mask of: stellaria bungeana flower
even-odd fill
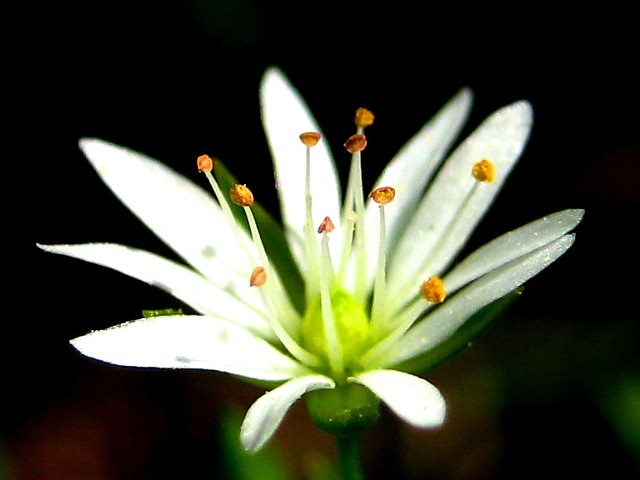
[[[367,141],[363,131],[373,123],[373,114],[364,108],[356,111],[356,132],[344,143],[352,162],[344,200],[332,156],[303,100],[278,69],[267,70],[260,89],[263,123],[273,158],[283,225],[280,229],[255,202],[248,186],[236,182],[221,163],[205,154],[198,158],[197,167],[207,176],[216,198],[159,162],[131,150],[96,139],[81,139],[80,147],[107,185],[144,223],[183,258],[189,267],[143,250],[116,244],[40,245],[41,249],[107,266],[167,291],[199,313],[152,315],[70,340],[72,345],[84,355],[122,366],[209,369],[267,383],[269,390],[250,407],[241,426],[241,441],[248,451],[257,451],[271,438],[292,404],[304,395],[314,421],[329,432],[338,433],[369,427],[377,419],[380,400],[409,425],[425,428],[442,425],[446,415],[446,401],[436,387],[417,375],[465,344],[483,325],[480,314],[514,293],[525,282],[564,254],[575,240],[571,230],[582,220],[582,210],[566,210],[551,214],[494,239],[458,263],[452,263],[500,189],[527,142],[532,122],[532,109],[526,101],[516,102],[493,113],[445,159],[469,113],[472,93],[464,88],[396,154],[367,196],[362,189],[361,160]]]

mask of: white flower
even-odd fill
[[[532,123],[532,108],[523,100],[502,108],[488,118],[442,162],[465,121],[471,105],[472,93],[464,88],[390,161],[374,187],[383,187],[380,205],[363,195],[361,175],[361,145],[353,148],[349,142],[366,142],[362,135],[347,142],[353,162],[344,204],[333,158],[325,143],[314,133],[308,147],[299,141],[302,132],[321,132],[302,99],[279,71],[271,68],[264,76],[261,91],[263,121],[273,157],[285,235],[291,256],[278,243],[278,231],[249,200],[242,207],[230,204],[202,156],[202,166],[216,192],[217,201],[203,189],[154,160],[127,149],[96,139],[82,139],[79,145],[108,187],[153,231],[183,258],[189,267],[145,251],[117,244],[39,245],[45,250],[109,267],[168,291],[200,314],[149,316],[71,340],[72,345],[85,355],[120,366],[210,369],[278,385],[255,402],[246,414],[240,434],[247,451],[256,451],[269,440],[293,403],[306,393],[315,422],[330,427],[344,411],[377,409],[378,398],[409,425],[432,428],[444,422],[447,404],[436,387],[414,374],[450,353],[451,347],[429,357],[458,335],[465,341],[470,334],[462,332],[476,312],[511,293],[563,254],[574,242],[570,231],[582,220],[582,210],[566,210],[544,217],[493,240],[456,265],[452,262],[495,197],[524,148]],[[350,392],[365,399],[326,414],[324,397],[314,392]],[[356,124],[361,135],[371,119],[367,110],[359,110]],[[470,175],[473,167],[481,160],[490,178]],[[249,228],[233,217],[244,208]],[[224,169],[214,167],[215,178],[228,180]]]

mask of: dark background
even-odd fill
[[[464,85],[472,88],[477,96],[466,134],[497,107],[525,98],[534,106],[535,124],[528,149],[468,247],[476,247],[497,235],[543,215],[566,208],[586,208],[575,246],[558,262],[527,284],[527,291],[505,317],[463,354],[428,377],[449,399],[449,422],[437,432],[414,432],[388,414],[363,441],[368,478],[447,479],[495,479],[599,476],[618,479],[637,478],[640,467],[640,381],[638,373],[637,240],[640,147],[637,34],[632,14],[611,3],[604,8],[566,11],[523,5],[499,9],[484,4],[473,10],[457,4],[445,9],[397,1],[376,8],[360,3],[326,2],[285,6],[275,2],[194,0],[179,2],[95,2],[73,5],[31,3],[18,17],[16,40],[8,54],[11,87],[7,88],[9,173],[5,180],[5,231],[20,244],[9,248],[2,355],[4,387],[0,440],[13,479],[107,479],[222,478],[218,424],[230,407],[244,411],[262,391],[218,373],[128,370],[100,365],[74,353],[67,342],[71,337],[138,317],[141,309],[173,306],[173,298],[110,270],[39,251],[34,243],[118,242],[173,256],[103,185],[77,148],[78,137],[94,136],[133,148],[159,159],[200,183],[193,160],[203,152],[220,157],[265,204],[275,207],[269,153],[260,122],[257,86],[267,65],[280,66],[309,103],[335,153],[352,130],[353,110],[364,105],[376,114],[376,123],[369,131],[364,180],[370,183],[404,142]],[[314,429],[300,402],[275,437],[297,469],[318,455],[333,456],[332,438]],[[345,179],[347,164],[339,167]]]

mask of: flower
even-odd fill
[[[39,245],[42,249],[106,266],[167,291],[199,313],[190,316],[169,310],[76,338],[70,343],[84,355],[117,365],[143,367],[210,369],[264,382],[270,389],[249,408],[241,428],[241,441],[248,451],[257,451],[270,439],[294,402],[304,395],[315,423],[338,434],[368,427],[377,419],[379,400],[413,427],[441,426],[446,416],[446,402],[438,388],[417,375],[456,351],[485,325],[489,307],[509,298],[525,282],[564,254],[575,240],[570,231],[581,221],[583,210],[566,210],[551,214],[492,240],[457,264],[453,262],[496,195],[525,146],[532,125],[532,109],[526,101],[514,102],[491,115],[444,160],[470,112],[472,93],[463,89],[392,158],[367,198],[362,186],[361,162],[367,139],[363,132],[374,122],[374,115],[364,108],[356,111],[356,132],[344,143],[352,164],[343,204],[334,161],[320,131],[303,100],[279,70],[272,68],[265,73],[260,91],[264,126],[272,154],[283,223],[279,228],[255,201],[248,186],[236,182],[219,161],[203,154],[197,161],[198,170],[207,176],[217,199],[159,162],[131,150],[96,139],[81,139],[80,147],[103,180],[128,208],[186,261],[187,266],[142,250],[117,244]]]

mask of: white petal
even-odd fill
[[[402,230],[411,217],[423,192],[435,169],[441,162],[445,154],[458,135],[468,116],[472,101],[472,92],[464,88],[454,97],[416,134],[406,143],[386,167],[378,180],[374,183],[374,188],[390,186],[397,192],[394,201],[385,206],[386,222],[387,250],[392,250]],[[369,200],[367,206],[365,221],[366,227],[367,271],[369,281],[373,282],[379,249],[379,219],[378,204]]]
[[[499,110],[486,119],[452,154],[436,177],[432,186],[425,196],[410,224],[404,232],[390,262],[388,296],[400,305],[413,295],[420,282],[432,275],[439,274],[453,259],[463,245],[494,199],[521,153],[528,138],[532,122],[532,108],[527,102],[518,102]],[[496,180],[489,184],[477,184],[473,195],[469,198],[468,193],[477,181],[471,176],[472,164],[486,157],[494,163],[496,171]]]
[[[321,375],[311,375],[291,380],[259,398],[248,410],[241,427],[241,441],[245,449],[249,452],[254,452],[260,449],[273,435],[292,405],[306,392],[321,389],[335,388],[335,383],[328,377]]]
[[[361,384],[371,390],[377,396],[397,415],[412,426],[422,428],[436,427],[443,424],[446,414],[446,402],[439,390],[433,385],[425,380],[416,376],[393,370],[372,370],[357,375],[349,380]]]
[[[261,315],[262,310],[247,303],[250,299],[254,305],[259,305],[259,298],[255,298],[257,294],[246,280],[244,289],[234,291],[231,284],[218,283],[214,285],[195,271],[152,253],[117,244],[97,244],[59,245],[37,245],[45,251],[69,256],[116,270],[167,292],[204,314],[222,317],[241,326],[248,328],[265,338],[275,338],[266,318]],[[224,272],[220,272],[216,282],[225,281]]]
[[[563,237],[547,245],[505,265],[478,279],[448,299],[414,326],[391,348],[371,362],[370,366],[392,366],[437,346],[451,335],[473,314],[486,305],[512,291],[555,261],[571,247],[575,236],[571,234]]]
[[[71,344],[84,355],[116,365],[141,367],[203,369],[229,373],[255,379],[273,381],[286,380],[306,373],[307,369],[263,340],[244,329],[222,319],[202,316],[159,316],[136,320],[103,330],[96,331],[71,340]]]
[[[322,134],[306,103],[280,70],[271,67],[264,75],[260,92],[263,124],[272,155],[283,221],[293,253],[301,267],[305,268],[302,252],[302,234],[305,221],[305,170],[306,148],[298,138],[301,133],[314,131]],[[338,229],[340,220],[340,186],[332,156],[327,146],[327,141],[323,139],[311,149],[311,184],[313,227],[317,227],[326,216],[330,217]],[[330,244],[334,258],[338,258],[337,254],[340,250],[340,240],[337,234]]]
[[[157,235],[189,263],[208,277],[216,277],[222,274],[228,280],[243,285],[257,262],[247,260],[247,255],[241,247],[213,197],[197,185],[160,162],[126,148],[96,139],[81,139],[80,147],[103,180],[118,198],[144,223]],[[198,173],[193,158],[194,176]]]
[[[451,293],[479,277],[513,260],[531,252],[559,238],[579,224],[584,214],[584,210],[570,209],[551,214],[498,237],[475,251],[454,268],[444,279],[447,291]]]

